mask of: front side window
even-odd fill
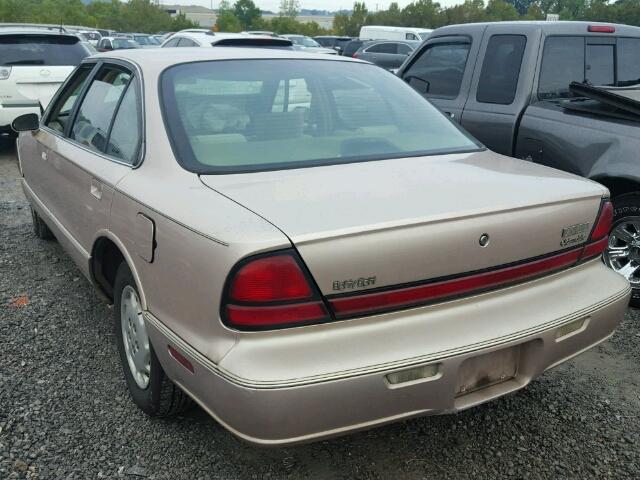
[[[165,121],[177,159],[186,170],[201,173],[232,173],[425,155],[476,150],[481,147],[397,77],[388,74],[371,65],[317,60],[247,60],[243,61],[211,61],[177,65],[164,72],[161,79],[161,96]]]
[[[406,44],[400,43],[402,44],[397,44],[397,50],[399,54],[408,55],[412,52],[412,50],[410,46]]]
[[[515,98],[519,75],[527,37],[520,35],[493,35],[488,43],[480,75],[476,98],[478,102],[507,105],[512,103]]]
[[[464,42],[457,42],[453,43],[439,43],[431,45],[424,49],[403,75],[412,87],[429,96],[444,98],[454,98],[458,96],[461,86],[470,47],[470,43]]]
[[[408,40],[420,40],[420,38],[416,35],[412,33],[408,33],[405,35],[405,39]]]
[[[95,65],[93,64],[86,64],[79,67],[73,75],[61,94],[54,102],[50,113],[46,121],[46,126],[61,133],[65,132],[69,122],[71,114],[80,93]]]
[[[87,147],[97,152],[104,152],[107,142],[109,130],[113,116],[121,96],[131,78],[131,72],[117,66],[109,66],[101,69],[94,78],[81,104],[71,129],[70,138]]]

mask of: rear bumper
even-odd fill
[[[450,323],[452,339],[471,337],[455,333],[461,316],[471,306],[476,317],[462,319],[477,338],[477,342],[459,342],[455,348],[437,351],[434,345],[447,345],[449,341],[428,318],[436,315],[433,308],[423,308],[402,312],[410,324],[412,315],[422,318],[423,328],[441,337],[424,343],[423,355],[414,356],[411,338],[422,335],[420,331],[406,332],[406,356],[392,361],[375,362],[376,358],[384,358],[377,351],[374,343],[368,348],[371,332],[361,326],[363,337],[361,343],[351,345],[351,352],[341,352],[345,347],[331,341],[332,334],[317,327],[313,333],[320,350],[301,337],[294,339],[297,349],[280,358],[289,360],[280,372],[289,371],[291,376],[277,380],[261,373],[269,362],[254,351],[256,344],[244,347],[241,340],[219,364],[214,364],[177,337],[147,311],[147,327],[157,354],[168,375],[195,399],[211,415],[232,432],[250,442],[265,445],[281,445],[315,440],[417,416],[447,413],[465,409],[522,388],[546,370],[563,362],[609,337],[626,311],[630,291],[625,281],[594,261],[573,270],[504,291],[478,296],[470,304],[468,300],[450,303],[440,307]],[[476,357],[512,348],[517,366],[516,373],[470,393],[461,390],[461,374],[472,370]],[[599,296],[587,285],[585,294],[569,298],[560,290],[554,298],[543,298],[546,288],[579,288],[569,282],[587,276],[604,283]],[[390,385],[387,374],[425,365],[437,366],[430,377],[402,384]],[[167,344],[177,348],[193,363],[195,373],[190,373],[168,354]],[[389,336],[388,350],[395,350],[389,322],[377,323],[374,335]],[[324,368],[321,374],[309,365],[329,364],[328,355],[337,356],[341,370]],[[536,289],[540,290],[538,300],[548,305],[522,304]],[[509,333],[500,329],[498,322],[511,316],[514,327]],[[487,338],[486,327],[494,321],[499,336]],[[561,336],[559,330],[568,325],[580,325],[577,330]],[[361,368],[348,368],[354,355],[361,360]],[[559,306],[568,302],[572,304],[572,312],[568,313]],[[246,374],[251,363],[256,374],[252,380]],[[557,310],[558,316],[549,316],[549,304]],[[497,300],[502,311],[492,311]],[[269,338],[257,338],[259,342],[269,342]],[[522,315],[529,316],[524,324],[521,320]],[[325,356],[317,356],[323,348]]]

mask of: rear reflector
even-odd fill
[[[180,364],[191,373],[194,373],[194,368],[191,362],[182,354],[169,344],[168,346],[168,350],[171,356]]]
[[[293,323],[306,323],[321,320],[327,317],[327,313],[322,301],[315,302],[289,305],[267,306],[250,306],[228,305],[226,317],[229,323],[237,326],[254,327],[260,327],[278,325],[289,325]]]
[[[580,258],[582,251],[582,247],[567,252],[523,264],[449,280],[355,296],[332,298],[329,302],[337,317],[343,317],[366,313],[370,313],[423,304],[438,300],[493,288],[500,286],[525,280],[537,276],[560,270],[576,264]]]
[[[594,242],[590,243],[584,247],[582,255],[581,260],[588,260],[600,256],[606,249],[608,245],[608,236]]]
[[[606,25],[589,25],[588,27],[588,31],[594,33],[615,33],[615,27]]]

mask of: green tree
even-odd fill
[[[257,20],[261,18],[261,11],[252,0],[238,0],[234,5],[234,13],[244,30],[251,29],[255,25]]]
[[[517,20],[519,16],[518,12],[513,4],[505,2],[504,0],[489,0],[486,9],[486,16],[489,21],[504,21]]]
[[[355,2],[354,5],[353,10],[350,15],[343,13],[337,14],[334,18],[334,29],[339,35],[358,36],[361,28],[366,22],[368,14],[367,8],[364,2]]]
[[[402,18],[403,24],[409,26],[427,28],[435,28],[443,25],[440,4],[432,2],[432,0],[418,0],[404,7],[402,14]]]
[[[297,0],[281,0],[279,10],[279,15],[285,17],[295,18],[298,16],[300,8],[300,2]]]

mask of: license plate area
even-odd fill
[[[506,381],[515,377],[518,371],[520,355],[520,345],[499,350],[467,359],[461,365],[458,372],[456,391],[456,398]]]

